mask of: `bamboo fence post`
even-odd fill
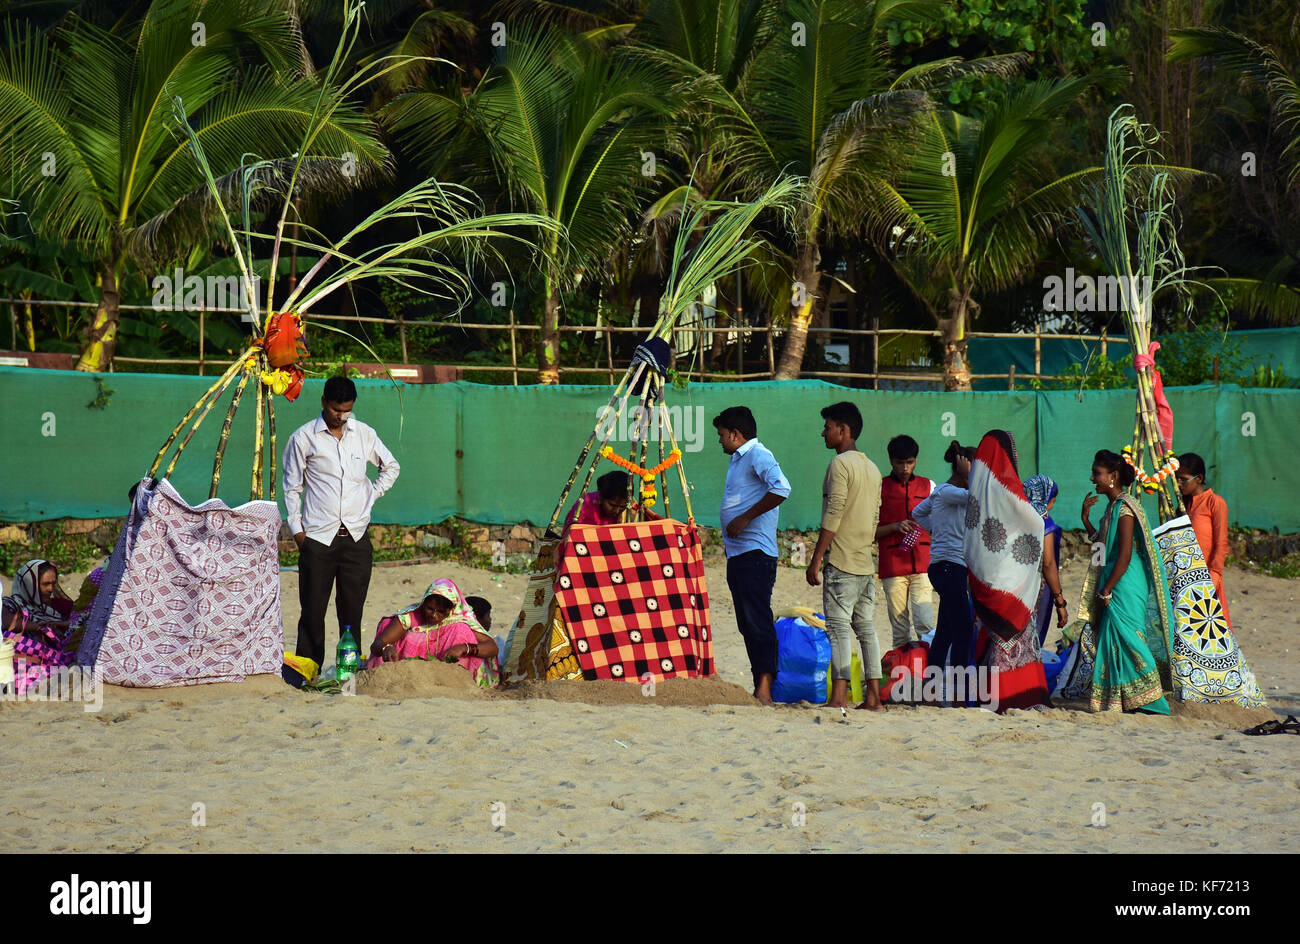
[[[509,331],[512,377],[512,385],[518,386],[518,370],[516,340],[516,325],[513,307],[509,308]]]
[[[612,348],[612,331],[608,330],[608,326],[606,326],[605,335],[607,359],[609,370],[609,383],[613,384],[615,375]]]
[[[205,316],[206,312],[204,308],[199,308],[199,359],[198,372],[199,376],[204,376],[205,346]]]
[[[872,350],[872,390],[879,391],[879,376],[880,372],[879,357],[879,318],[872,317],[872,332],[871,336]]]
[[[401,347],[402,351],[403,364],[409,363],[406,329],[403,317],[399,310],[397,317]]]
[[[766,349],[768,364],[769,379],[774,378],[775,370],[774,350],[773,335],[773,325],[769,314],[769,318],[766,333]]]
[[[221,431],[214,460],[209,499],[217,498],[225,450],[228,442],[231,426],[250,376],[251,372],[245,369],[236,388]]]

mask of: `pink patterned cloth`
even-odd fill
[[[250,674],[279,674],[283,660],[278,550],[279,510],[273,501],[253,501],[233,509],[216,499],[191,507],[165,479],[151,492],[146,479],[138,488],[135,502],[88,616],[77,663],[101,668],[104,682],[135,687],[162,687],[242,680]]]
[[[414,628],[406,632],[395,644],[397,659],[442,659],[449,648],[459,644],[471,645],[480,641],[471,626],[462,622],[450,623],[437,628],[424,628],[417,622]],[[460,661],[473,675],[483,660],[470,658]],[[379,623],[376,634],[382,634],[397,618],[389,617]],[[380,656],[367,659],[366,668],[375,668],[384,661]]]

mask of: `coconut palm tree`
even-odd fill
[[[386,112],[393,128],[421,165],[436,171],[452,162],[478,170],[477,182],[493,175],[518,207],[557,221],[565,230],[548,233],[538,260],[545,291],[539,354],[539,383],[559,381],[559,325],[563,294],[587,267],[594,269],[617,241],[627,237],[643,196],[653,184],[648,155],[665,156],[665,125],[674,108],[672,86],[664,72],[620,47],[609,49],[601,35],[568,36],[556,30],[524,24],[508,31],[497,59],[474,88],[465,92],[454,79],[446,89],[428,88],[399,97]]]
[[[756,54],[732,108],[722,110],[726,149],[750,188],[760,188],[783,172],[801,175],[807,182],[793,232],[793,288],[789,297],[789,324],[775,379],[798,378],[806,348],[808,327],[824,307],[831,274],[822,253],[840,234],[857,233],[874,194],[911,146],[916,121],[931,107],[924,89],[959,68],[955,59],[929,63],[899,73],[893,64],[886,38],[886,22],[901,18],[923,19],[936,14],[942,5],[919,0],[793,0],[780,8],[771,38]],[[1018,65],[1014,57],[965,66],[969,70],[1012,70]],[[718,106],[729,105],[727,95],[715,95]]]
[[[11,22],[5,25],[0,53],[0,127],[5,127],[19,155],[14,170],[18,190],[31,199],[33,225],[43,234],[78,240],[83,252],[94,259],[100,298],[77,369],[104,370],[111,364],[119,320],[119,293],[128,262],[163,259],[208,227],[199,172],[170,119],[174,99],[194,121],[214,172],[220,177],[239,167],[246,152],[287,159],[319,104],[319,78],[310,78],[290,5],[244,0],[205,3],[198,0],[156,0],[141,17],[104,29],[71,15],[48,35]],[[372,179],[386,153],[361,110],[345,105],[334,110],[330,121],[313,140],[311,189],[317,192],[338,192]],[[241,57],[252,52],[263,65],[242,69]]]
[[[1286,175],[1286,194],[1294,200],[1300,189],[1300,79],[1272,46],[1259,43],[1244,35],[1220,27],[1171,30],[1172,43],[1167,57],[1172,61],[1180,62],[1198,58],[1212,59],[1265,91],[1270,106],[1273,126],[1284,141],[1279,157]],[[1266,311],[1274,322],[1293,323],[1300,321],[1300,290],[1286,283],[1295,281],[1300,270],[1292,253],[1284,251],[1257,270],[1268,273],[1264,279],[1232,277],[1206,279],[1204,283],[1216,291],[1231,295],[1236,303],[1255,311]]]
[[[971,380],[967,357],[967,325],[979,312],[979,294],[1011,287],[1032,267],[1056,226],[1072,216],[1085,186],[1100,179],[1101,167],[1093,166],[1062,175],[1048,163],[1048,129],[1093,85],[1115,82],[1120,74],[1110,69],[1087,77],[1034,81],[1004,92],[980,120],[948,111],[931,112],[897,183],[873,191],[873,197],[883,197],[872,210],[874,240],[886,250],[896,273],[931,314],[942,335],[945,390],[971,390]],[[1167,172],[1176,182],[1190,179],[1196,172],[1154,164],[1143,173]]]

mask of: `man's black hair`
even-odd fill
[[[341,376],[333,376],[326,380],[323,393],[324,402],[339,404],[353,402],[357,399],[357,389],[352,379]]]
[[[748,440],[757,438],[756,422],[750,409],[744,406],[733,406],[725,409],[711,421],[716,430],[726,429],[739,431]]]
[[[887,445],[887,451],[891,460],[904,460],[917,458],[919,451],[919,446],[915,439],[908,435],[904,434],[893,437]]]
[[[848,401],[842,401],[824,408],[819,412],[823,419],[831,420],[849,427],[850,433],[855,441],[860,436],[863,426],[863,420],[859,408],[854,404]]]

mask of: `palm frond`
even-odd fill
[[[1264,90],[1270,102],[1275,126],[1279,132],[1290,139],[1283,149],[1282,157],[1289,164],[1288,187],[1293,187],[1300,174],[1300,83],[1282,61],[1273,47],[1259,43],[1245,36],[1222,27],[1174,29],[1170,31],[1172,42],[1168,55],[1170,61],[1179,62],[1197,58],[1212,58],[1231,70],[1238,72],[1245,80],[1259,84]]]
[[[750,232],[759,215],[769,211],[779,212],[789,222],[807,181],[787,175],[777,180],[757,199],[747,202],[700,200],[685,214],[673,248],[671,266],[663,301],[665,309],[651,332],[651,336],[667,339],[681,315],[704,294],[705,289],[736,271],[763,241]],[[691,246],[692,236],[704,229],[703,236]]]

